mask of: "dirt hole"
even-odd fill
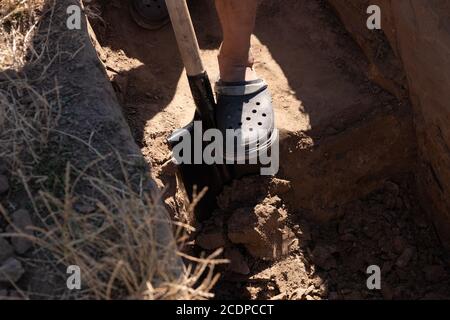
[[[285,134],[281,142],[281,172],[276,178],[248,177],[227,186],[219,200],[219,206],[207,221],[198,224],[193,251],[211,250],[224,246],[224,255],[232,261],[221,269],[223,275],[215,290],[217,298],[341,299],[404,298],[434,298],[449,297],[448,257],[444,252],[435,234],[434,228],[417,204],[409,155],[400,154],[394,140],[392,149],[385,149],[389,141],[394,139],[389,130],[398,129],[388,121],[399,107],[397,99],[368,81],[364,73],[367,63],[361,53],[324,2],[311,0],[289,1],[280,6],[274,1],[267,0],[261,5],[253,44],[259,74],[269,83],[274,101],[277,125]],[[152,174],[161,187],[166,187],[165,202],[176,218],[182,211],[183,203],[173,175],[165,173],[163,164],[171,157],[165,139],[172,131],[191,121],[194,107],[170,26],[154,32],[141,29],[129,18],[124,1],[113,1],[102,8],[104,23],[94,22],[94,29],[103,48],[102,57],[135,138],[153,169]],[[212,80],[217,78],[216,56],[221,37],[212,1],[195,1],[190,5],[206,67]],[[381,290],[368,290],[366,269],[372,265],[380,266],[383,284]],[[402,116],[400,130],[410,126],[408,116]],[[348,146],[346,155],[337,147],[341,145]],[[364,141],[366,127],[371,136]]]

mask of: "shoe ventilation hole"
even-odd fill
[[[264,117],[268,116],[264,113],[261,115]]]
[[[260,102],[255,102],[257,103],[255,104],[259,106],[260,104]]]
[[[262,126],[262,122],[258,122],[258,125],[261,126]]]
[[[247,117],[246,120],[249,121],[252,119],[249,117]]]
[[[257,110],[255,109],[251,111],[254,113],[257,113]]]

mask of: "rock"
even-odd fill
[[[87,203],[83,203],[78,202],[76,203],[75,203],[74,207],[78,213],[87,214],[91,213],[95,211],[96,207]]]
[[[32,226],[31,218],[27,210],[21,209],[13,213],[12,218],[14,225],[26,235],[33,235],[33,232],[28,228]],[[32,242],[24,237],[20,236],[12,237],[11,242],[16,252],[20,254],[23,254],[27,251],[32,247]],[[13,228],[13,232],[17,232],[14,230]]]
[[[225,237],[221,228],[219,228],[212,226],[208,226],[197,236],[196,240],[196,244],[202,248],[206,250],[214,250],[222,247],[225,246]]]
[[[14,258],[10,258],[4,262],[0,267],[0,282],[16,282],[21,278],[25,271],[24,270],[22,266],[21,262]]]
[[[224,254],[225,258],[230,260],[229,269],[231,271],[240,274],[247,275],[251,272],[246,261],[244,257],[237,248],[227,248]]]
[[[0,263],[4,262],[14,254],[14,250],[13,248],[6,239],[0,237]]]
[[[287,180],[277,179],[279,178],[273,178],[270,183],[269,186],[269,190],[270,194],[275,195],[281,195],[285,194],[290,191],[291,187],[291,182]]]
[[[286,211],[281,208],[279,209],[272,205],[263,203],[257,205],[253,208],[240,208],[234,211],[228,221],[228,237],[230,241],[236,244],[243,244],[253,257],[264,259],[276,259],[284,254],[283,249],[285,242],[289,237],[285,234],[290,232],[290,229],[284,226],[287,215]]]
[[[294,298],[297,300],[308,299],[308,296],[311,297],[311,294],[314,293],[315,289],[314,285],[310,285],[307,287],[300,287],[295,290],[292,295],[292,298]]]
[[[9,189],[9,183],[7,177],[3,175],[0,175],[0,194],[6,193]]]
[[[407,266],[410,261],[413,257],[415,253],[415,249],[412,247],[407,247],[403,252],[398,258],[396,262],[396,265],[401,268],[403,268]]]

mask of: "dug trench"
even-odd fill
[[[264,0],[259,8],[255,34],[252,39],[257,71],[269,84],[273,97],[277,126],[280,131],[280,169],[276,177],[249,176],[232,182],[218,198],[218,206],[206,222],[192,221],[196,229],[186,250],[199,253],[224,248],[224,257],[231,261],[220,268],[222,275],[214,290],[216,298],[267,299],[417,299],[450,298],[449,256],[442,247],[432,223],[418,204],[414,181],[414,173],[417,156],[412,112],[408,100],[395,97],[370,81],[367,75],[368,63],[360,49],[345,30],[325,1],[301,0],[274,1]],[[186,204],[169,165],[171,155],[166,139],[173,130],[188,124],[195,109],[171,26],[155,31],[147,31],[137,26],[128,14],[127,2],[115,0],[103,5],[101,19],[91,21],[100,44],[98,52],[104,63],[135,139],[152,169],[152,176],[164,192],[164,202],[175,219],[184,218]],[[222,36],[212,1],[190,1],[190,7],[204,62],[212,80],[218,79],[216,57]],[[381,290],[370,290],[367,286],[367,268],[373,265],[379,266],[381,271]]]

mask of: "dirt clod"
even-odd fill
[[[250,272],[250,270],[245,258],[238,249],[234,248],[227,248],[224,254],[225,258],[230,260],[230,263],[228,267],[230,271],[236,273],[244,275],[248,275]]]
[[[228,221],[228,237],[230,241],[236,244],[242,244],[246,247],[250,254],[254,257],[265,259],[275,259],[283,256],[283,235],[289,233],[289,228],[284,225],[285,220],[287,215],[285,210],[281,208],[277,208],[271,204],[265,203],[256,205],[254,208],[240,208],[235,210]]]
[[[269,190],[270,194],[275,195],[281,195],[285,194],[290,191],[291,187],[291,185],[290,181],[276,178],[273,178],[270,183],[269,186]]]

